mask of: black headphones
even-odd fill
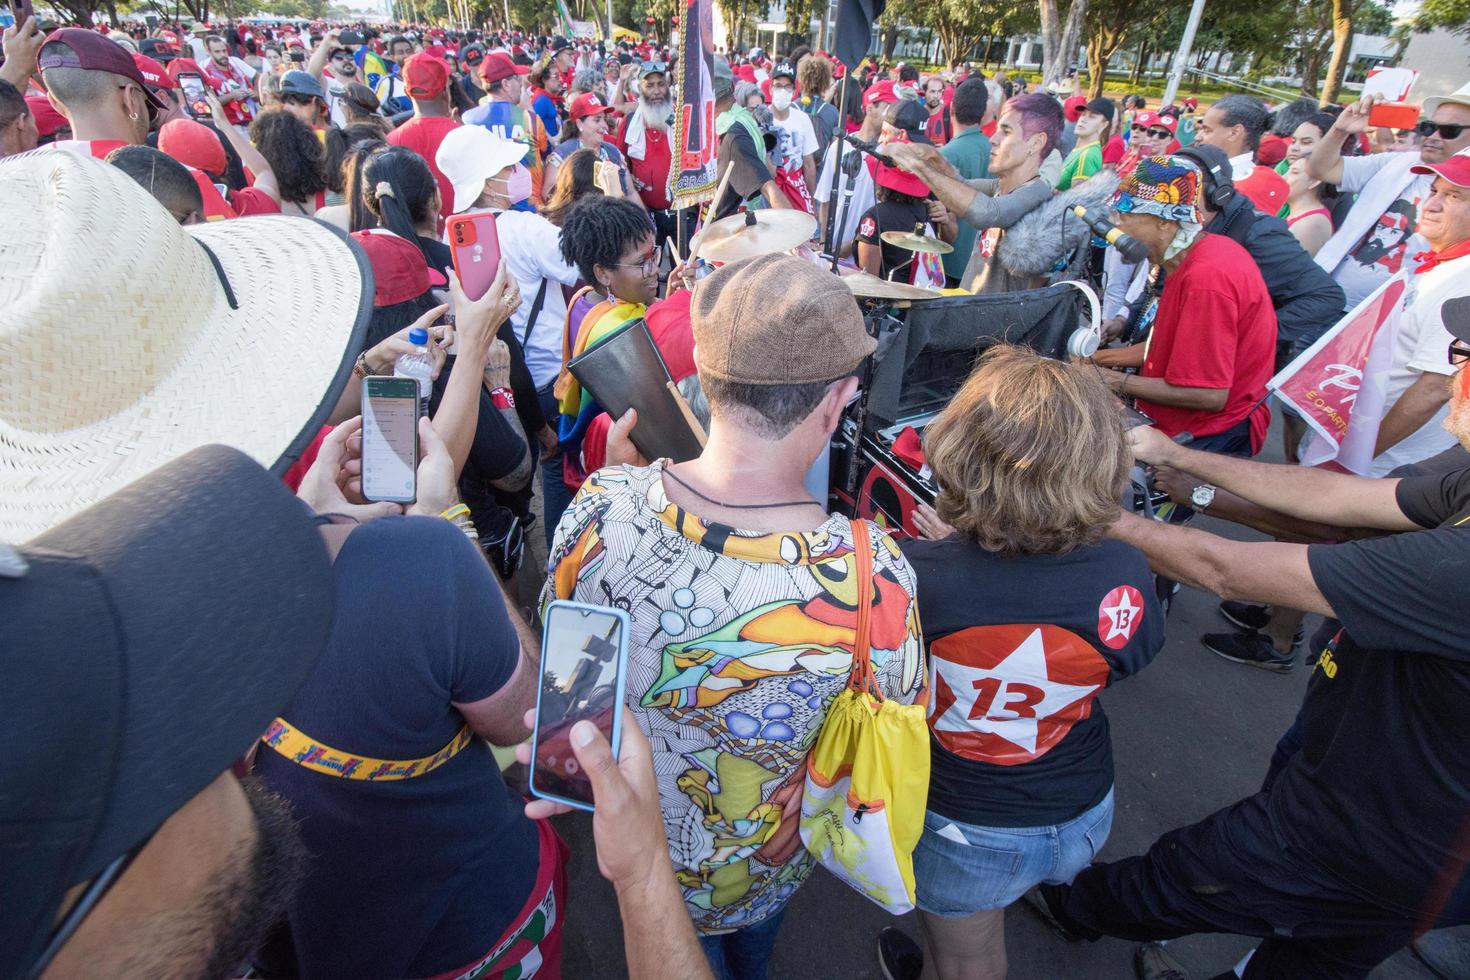
[[[1232,179],[1220,164],[1212,161],[1212,154],[1207,154],[1194,146],[1180,148],[1173,155],[1185,158],[1196,164],[1202,172],[1204,199],[1213,211],[1220,211],[1234,198],[1237,192]]]

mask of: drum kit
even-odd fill
[[[694,244],[694,254],[709,261],[725,263],[791,250],[808,242],[816,230],[816,219],[803,211],[785,209],[762,209],[733,215],[712,223],[702,230]],[[842,282],[860,299],[904,301],[931,299],[943,295],[939,290],[886,279],[859,271],[841,275]],[[917,253],[946,254],[953,251],[953,246],[938,239],[924,235],[917,229],[911,232],[889,231],[880,236],[884,242]]]

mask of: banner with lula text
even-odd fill
[[[1299,413],[1312,430],[1299,455],[1303,466],[1327,465],[1358,474],[1367,474],[1371,468],[1378,429],[1385,409],[1384,381],[1391,361],[1396,320],[1404,298],[1407,274],[1402,272],[1384,283],[1267,383],[1268,390]]]
[[[679,47],[679,92],[675,109],[673,161],[670,170],[670,191],[674,208],[684,208],[711,200],[717,181],[717,149],[713,85],[713,0],[688,0],[681,24],[682,35]]]

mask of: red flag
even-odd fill
[[[1384,412],[1382,378],[1388,369],[1396,316],[1401,307],[1407,275],[1399,273],[1370,295],[1267,383],[1268,390],[1300,413],[1316,435],[1300,454],[1304,466],[1336,461],[1338,467],[1366,475],[1371,465],[1377,430]]]

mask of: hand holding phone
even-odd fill
[[[183,103],[186,111],[193,119],[207,119],[213,117],[210,105],[210,90],[202,75],[192,72],[179,72],[177,78],[183,97]]]
[[[1368,115],[1368,125],[1373,128],[1385,128],[1397,130],[1411,130],[1419,123],[1420,107],[1414,104],[1383,102],[1377,102],[1370,107]]]
[[[362,493],[366,500],[375,502],[412,503],[417,497],[419,391],[417,379],[409,377],[368,376],[362,380]]]
[[[620,750],[630,625],[629,615],[619,609],[557,599],[547,607],[543,635],[541,669],[531,750],[530,791],[537,797],[588,811],[594,810],[592,782],[578,760],[571,741],[572,728],[580,721],[590,721],[607,739],[616,758]]]

